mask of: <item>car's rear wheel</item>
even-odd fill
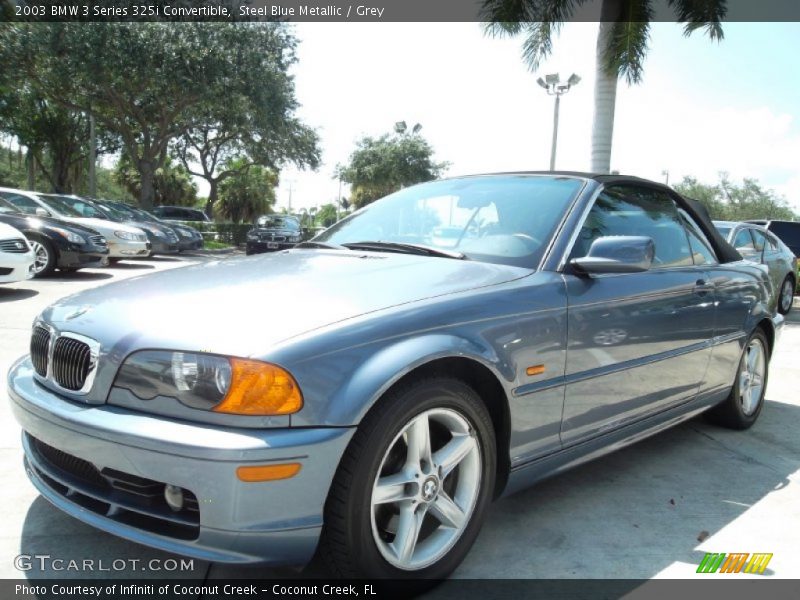
[[[720,404],[707,412],[709,420],[720,425],[734,429],[747,429],[755,423],[762,409],[768,379],[769,363],[769,346],[766,336],[761,328],[757,328],[747,341],[740,360],[732,390],[729,396]]]
[[[320,552],[335,575],[348,577],[441,579],[451,573],[465,557],[479,531],[494,488],[495,444],[491,418],[476,392],[461,381],[443,377],[416,380],[390,392],[366,417],[355,434],[340,464],[327,501]]]
[[[791,275],[788,275],[783,282],[780,290],[778,304],[778,310],[783,316],[789,313],[792,307],[794,298],[795,284]]]
[[[29,240],[34,254],[34,264],[32,270],[34,277],[41,277],[49,275],[55,270],[57,258],[55,249],[47,239],[37,236],[31,236]]]

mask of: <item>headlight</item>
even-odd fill
[[[250,240],[258,240],[258,233],[254,231],[250,231],[248,232],[247,233],[247,239]]]
[[[302,236],[301,234],[297,234],[290,237],[290,241],[293,242],[300,242],[302,238]]]
[[[59,234],[70,242],[77,244],[85,244],[86,240],[81,236],[70,231],[55,227],[50,228]]]
[[[149,400],[159,396],[174,397],[184,405],[197,409],[241,415],[284,415],[297,412],[303,405],[302,393],[291,374],[277,365],[254,360],[206,354],[163,351],[143,351],[135,353],[126,359],[118,374],[114,386],[127,389],[142,400]]]
[[[138,234],[122,231],[115,231],[114,234],[117,238],[129,241],[140,241],[141,236]]]

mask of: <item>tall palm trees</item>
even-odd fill
[[[622,76],[629,84],[639,83],[642,77],[644,60],[648,47],[650,24],[654,15],[653,0],[600,0],[601,4],[596,52],[596,69],[591,159],[591,171],[609,173],[617,83]],[[578,13],[592,0],[483,0],[481,18],[488,23],[487,30],[494,35],[524,35],[523,58],[531,70],[536,70],[541,62],[551,54],[553,38],[564,22],[581,19]],[[721,21],[726,13],[727,0],[667,0],[676,20],[685,24],[684,31],[687,36],[702,27],[712,40],[721,40],[723,36]]]

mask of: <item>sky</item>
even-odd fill
[[[521,39],[498,39],[486,36],[480,23],[302,23],[293,25],[300,43],[294,72],[297,97],[301,105],[297,115],[320,133],[323,165],[315,172],[283,169],[276,207],[288,206],[290,194],[293,211],[335,201],[340,185],[332,176],[337,163],[346,163],[360,137],[390,132],[396,120],[422,124],[421,132],[435,149],[435,159],[450,162],[446,176],[513,170],[548,169],[552,131],[553,101],[536,83],[536,77],[549,73],[577,74],[583,79],[561,99],[557,170],[587,170],[589,166],[597,24],[568,23],[555,41],[553,55],[533,74],[521,60]],[[800,212],[800,85],[795,58],[800,55],[800,23],[727,23],[722,43],[711,42],[701,31],[686,39],[679,24],[654,23],[642,82],[636,86],[619,83],[611,165],[612,170],[656,180],[675,183],[687,174],[712,184],[724,170],[735,182],[750,176],[782,195]]]

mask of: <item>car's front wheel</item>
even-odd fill
[[[467,554],[479,531],[494,488],[496,451],[492,422],[484,404],[472,388],[460,381],[444,377],[435,377],[414,381],[390,392],[366,417],[355,434],[340,464],[327,501],[320,551],[335,574],[347,577],[440,579],[452,572]]]
[[[56,251],[51,243],[47,239],[37,236],[31,236],[29,241],[34,254],[34,263],[32,269],[34,277],[43,277],[52,274],[56,267],[57,256]]]
[[[731,392],[725,400],[707,413],[708,419],[715,423],[734,429],[747,429],[754,424],[762,410],[769,371],[769,346],[765,333],[761,328],[757,328],[748,339],[740,360]]]

